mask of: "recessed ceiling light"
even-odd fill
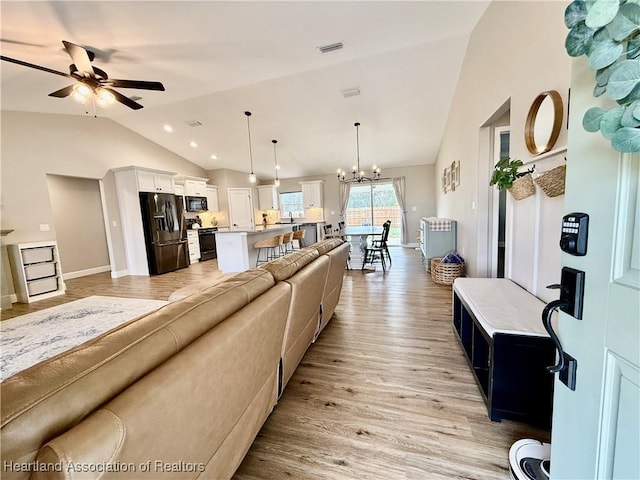
[[[213,154],[212,154],[210,158],[213,160],[217,160],[218,159],[217,155]]]
[[[163,128],[165,132],[171,133],[172,131],[173,133],[173,129],[171,125],[165,124]]]
[[[191,141],[190,144],[191,147],[196,148],[198,147],[198,145],[195,141]]]

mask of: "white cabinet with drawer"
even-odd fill
[[[50,241],[7,245],[14,279],[16,295],[19,302],[28,303],[64,294],[65,288],[59,261],[56,242]]]
[[[197,263],[201,257],[198,230],[187,230],[187,238],[190,264]]]

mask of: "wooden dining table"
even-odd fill
[[[367,244],[367,240],[369,236],[375,236],[382,235],[383,230],[383,226],[348,226],[343,229],[325,235],[325,238],[334,237],[346,237],[351,244],[351,259],[350,261],[352,269],[361,269],[364,256],[364,250]],[[367,270],[371,269],[375,270],[375,266],[371,265],[364,268]]]

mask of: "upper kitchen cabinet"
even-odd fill
[[[258,186],[257,189],[258,189],[259,205],[260,210],[278,210],[279,206],[278,197],[279,197],[277,188],[273,185],[267,185],[263,186]]]
[[[136,167],[131,167],[131,170],[135,171],[138,191],[143,192],[174,193],[174,182],[173,177],[175,173],[149,169],[143,169]]]
[[[323,208],[323,188],[324,180],[316,180],[318,181],[300,182],[300,184],[302,189],[303,203],[304,208]]]
[[[205,197],[207,194],[207,183],[208,179],[204,178],[192,177],[185,177],[185,185],[184,183],[185,191],[185,196],[196,196]]]
[[[216,186],[207,186],[206,189],[207,206],[207,210],[213,212],[219,212],[218,195],[218,190]]]

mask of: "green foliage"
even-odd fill
[[[565,24],[569,30],[565,43],[565,47],[569,55],[575,57],[587,55],[589,68],[596,70],[594,93],[595,98],[605,93],[619,104],[608,111],[600,108],[590,108],[583,117],[583,127],[590,132],[600,131],[606,138],[610,139],[614,149],[623,152],[633,152],[640,151],[640,5],[638,0],[575,0],[565,9]]]
[[[533,172],[533,168],[526,171],[519,172],[518,169],[523,166],[523,161],[516,159],[513,160],[508,157],[504,157],[496,163],[490,182],[491,186],[496,185],[501,190],[506,190],[512,187],[514,181],[518,178],[527,174]]]

